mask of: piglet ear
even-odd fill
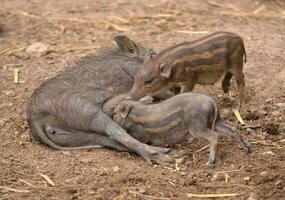
[[[169,79],[171,74],[172,68],[172,66],[166,62],[162,62],[162,64],[161,62],[159,66],[160,68],[160,72],[161,76],[165,77],[165,78]]]
[[[126,56],[133,57],[139,56],[139,51],[138,47],[135,42],[134,42],[126,36],[124,35],[119,35],[114,37],[114,41],[115,41],[117,45],[120,49]]]
[[[131,106],[126,104],[124,104],[120,106],[119,111],[120,113],[123,118],[126,118],[131,110]]]

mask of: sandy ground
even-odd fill
[[[189,193],[202,194],[215,194],[234,193],[239,195],[226,199],[269,199],[276,200],[285,198],[285,130],[284,104],[285,100],[285,56],[285,3],[281,0],[245,0],[235,1],[209,0],[199,1],[189,0],[169,1],[165,0],[157,1],[122,0],[116,1],[93,1],[89,0],[73,1],[63,0],[59,1],[27,0],[1,0],[0,15],[0,199],[188,199]],[[67,152],[56,151],[41,145],[31,142],[25,116],[26,103],[36,87],[57,73],[67,68],[75,61],[88,54],[95,53],[98,49],[114,45],[111,38],[117,34],[125,34],[137,41],[158,51],[175,43],[200,37],[206,32],[212,32],[218,30],[233,31],[244,38],[248,60],[244,68],[247,88],[247,104],[240,112],[246,123],[252,129],[246,129],[239,124],[232,111],[236,107],[237,94],[235,81],[232,80],[234,101],[226,102],[222,99],[220,83],[213,86],[197,86],[195,90],[212,96],[218,101],[222,115],[229,124],[236,126],[240,133],[253,144],[253,152],[248,155],[236,144],[224,138],[219,142],[218,161],[214,166],[205,166],[208,156],[208,148],[203,148],[208,144],[203,141],[195,141],[191,144],[177,145],[181,149],[190,149],[191,153],[174,169],[163,166],[150,166],[138,156],[126,153],[120,153],[110,150],[75,151]],[[35,42],[50,44],[54,51],[44,56],[29,56],[25,51],[26,47]],[[13,69],[20,69],[20,84],[13,84]],[[39,174],[47,175],[54,183],[53,187]]]

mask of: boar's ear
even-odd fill
[[[125,104],[121,105],[119,109],[120,115],[124,118],[126,118],[131,110],[131,105],[130,105]]]
[[[159,66],[160,68],[160,72],[161,76],[165,77],[165,78],[169,79],[169,76],[170,78],[172,68],[171,65],[166,62],[162,62],[162,64],[161,62]]]
[[[122,35],[119,35],[114,37],[114,41],[116,42],[118,46],[123,52],[126,56],[134,57],[139,56],[139,50],[136,44],[130,39],[126,36]]]

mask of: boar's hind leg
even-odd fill
[[[251,152],[251,144],[247,141],[242,138],[237,132],[236,129],[226,124],[221,120],[220,120],[216,123],[215,128],[215,130],[222,133],[227,136],[231,138],[234,141],[240,144],[248,153]]]
[[[190,134],[191,132],[193,135],[193,136],[201,138],[207,140],[210,144],[210,153],[209,158],[206,164],[209,165],[215,163],[216,159],[216,151],[218,140],[219,133],[211,130],[212,129],[205,129],[199,130],[195,129],[197,130],[190,130]]]
[[[222,87],[225,94],[227,94],[229,92],[230,86],[230,81],[232,77],[233,76],[231,72],[227,72],[223,79],[222,83]]]
[[[231,63],[232,67],[232,72],[234,77],[235,77],[237,84],[239,92],[239,105],[241,105],[245,104],[245,81],[243,71],[243,54],[240,55],[242,56],[237,56],[233,62]]]
[[[131,152],[131,150],[130,150],[119,143],[113,140],[112,140],[106,136],[90,132],[85,132],[74,130],[66,130],[58,128],[53,127],[49,125],[45,124],[43,128],[48,138],[52,140],[55,143],[61,146],[66,147],[85,147],[102,148],[108,148],[113,149],[119,151]]]

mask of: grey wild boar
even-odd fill
[[[245,103],[245,83],[243,71],[243,62],[246,61],[246,56],[244,44],[242,38],[234,33],[226,32],[217,32],[193,41],[181,43],[173,46],[162,51],[157,56],[151,57],[144,62],[144,67],[141,68],[135,77],[134,84],[132,90],[132,96],[138,99],[146,95],[155,96],[160,94],[176,86],[181,88],[180,92],[182,93],[192,91],[196,83],[204,85],[216,83],[223,76],[222,85],[224,93],[228,93],[232,76],[235,77],[239,91],[239,96],[240,104]]]
[[[214,100],[208,96],[196,93],[183,93],[156,104],[144,104],[143,102],[131,100],[124,100],[118,103],[114,111],[113,120],[120,124],[123,127],[135,138],[144,143],[147,143],[153,145],[174,144],[186,141],[191,135],[199,138],[206,139],[210,144],[210,155],[207,164],[211,164],[215,162],[216,158],[216,148],[219,136],[227,136],[242,146],[247,152],[251,151],[251,144],[245,140],[237,133],[236,129],[226,124],[221,118],[216,104]]]
[[[145,48],[134,42],[125,36],[116,36],[114,39],[118,46],[116,49],[103,52],[85,59],[63,72],[47,81],[35,90],[28,105],[27,114],[27,119],[31,132],[32,137],[37,141],[58,150],[65,150],[91,148],[100,148],[104,147],[111,148],[121,151],[129,151],[137,153],[149,162],[161,163],[168,160],[170,149],[161,147],[155,147],[144,144],[131,137],[128,133],[110,118],[102,109],[105,102],[119,94],[130,90],[132,86],[134,77],[139,68],[142,64],[143,59],[146,54],[154,54],[151,49]]]

